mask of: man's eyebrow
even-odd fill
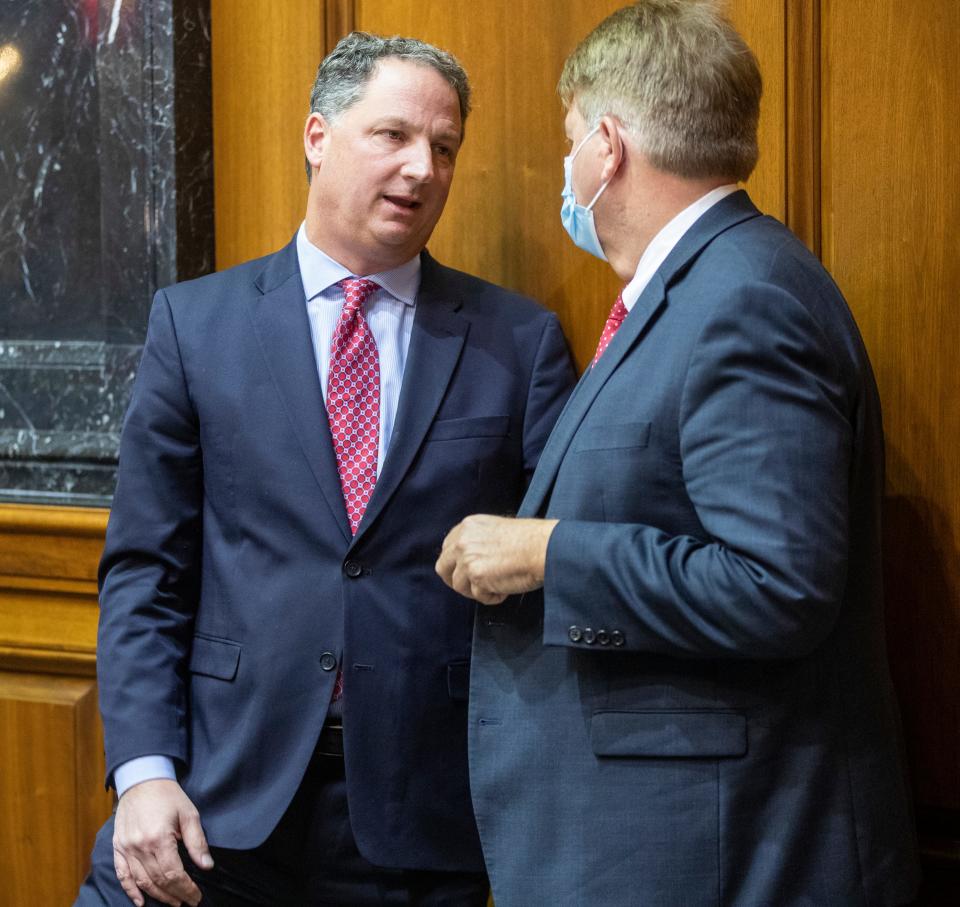
[[[386,115],[374,121],[374,128],[395,127],[406,129],[410,127],[410,123],[402,117],[395,115]]]
[[[393,114],[387,114],[372,122],[372,130],[385,129],[395,129],[406,132],[414,128],[410,121],[401,116]],[[432,140],[453,144],[459,146],[461,139],[461,133],[453,128],[443,127],[432,134]]]
[[[461,134],[455,130],[449,129],[445,129],[438,131],[435,137],[438,140],[459,145],[461,138]]]

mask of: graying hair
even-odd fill
[[[610,15],[583,40],[566,62],[557,88],[566,107],[575,105],[591,128],[606,113],[618,118],[655,167],[683,177],[746,180],[758,159],[757,130],[763,82],[753,53],[720,10],[716,0],[641,0]]]
[[[398,36],[384,37],[363,32],[355,31],[343,37],[320,64],[310,95],[310,112],[320,114],[331,123],[362,98],[367,84],[374,74],[379,60],[393,58],[432,68],[442,76],[457,93],[461,123],[461,141],[465,133],[465,125],[470,109],[471,90],[466,72],[453,55],[431,44],[412,38]],[[309,179],[311,172],[308,162],[306,170]]]

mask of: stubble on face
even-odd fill
[[[389,269],[410,260],[423,249],[441,215],[451,185],[461,136],[459,101],[454,88],[433,68],[390,58],[380,61],[361,98],[332,122],[324,121],[308,202],[307,235],[312,242],[359,276]]]

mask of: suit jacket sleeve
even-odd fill
[[[121,437],[118,479],[100,569],[100,619],[98,637],[98,682],[105,734],[108,782],[117,765],[137,756],[155,754],[186,762],[186,663],[199,589],[202,501],[202,465],[198,424],[182,369],[173,317],[164,291],[154,298],[142,359]]]
[[[680,470],[675,494],[689,496],[705,534],[676,536],[652,524],[560,522],[547,549],[544,643],[567,646],[570,625],[622,631],[625,649],[691,657],[790,658],[810,652],[834,625],[846,579],[848,488],[852,440],[850,395],[828,338],[798,298],[770,284],[757,283],[732,290],[703,325],[687,362],[679,408]],[[614,494],[643,495],[642,483],[632,480],[628,462],[621,473],[605,479]]]

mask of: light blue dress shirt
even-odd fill
[[[346,278],[360,276],[372,280],[381,287],[364,304],[364,314],[377,345],[380,364],[380,412],[381,416],[378,459],[378,475],[381,470],[393,431],[414,318],[416,299],[420,282],[420,255],[392,270],[368,275],[355,275],[307,240],[305,224],[301,225],[295,240],[313,347],[324,400],[326,400],[331,346],[334,330],[345,301],[344,291],[336,283]],[[176,774],[172,758],[160,755],[147,755],[124,762],[114,771],[114,783],[119,797],[134,784],[161,778],[175,780]]]

